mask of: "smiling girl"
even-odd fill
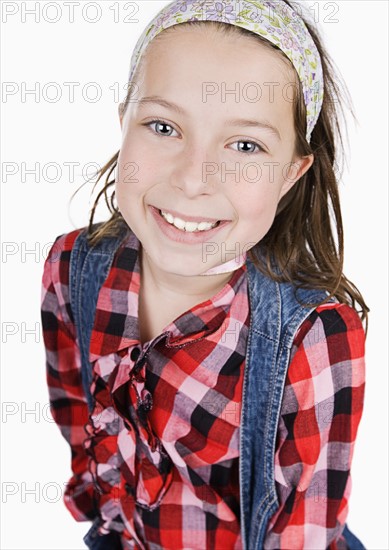
[[[42,284],[42,320],[47,359],[47,376],[52,414],[71,447],[73,475],[66,488],[65,503],[77,521],[94,520],[84,539],[89,548],[192,549],[364,549],[346,524],[351,487],[351,463],[363,405],[365,382],[364,346],[366,334],[362,324],[369,310],[357,288],[343,274],[343,234],[335,161],[335,136],[339,130],[335,98],[341,99],[330,61],[316,31],[301,14],[301,8],[286,1],[179,1],[170,2],[150,23],[137,42],[132,59],[127,97],[118,109],[123,141],[120,150],[99,173],[108,175],[91,213],[89,226],[58,236],[46,260]],[[93,224],[97,201],[113,185],[110,220]]]

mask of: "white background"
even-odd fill
[[[69,10],[58,1],[60,20],[54,24],[55,11],[39,1],[36,14],[22,18],[23,7],[34,8],[35,2],[2,2],[2,82],[15,84],[15,94],[2,98],[2,242],[2,362],[1,379],[2,522],[1,549],[85,549],[82,539],[91,523],[76,523],[63,504],[60,492],[70,476],[70,450],[48,412],[44,349],[40,328],[40,287],[44,259],[55,237],[88,223],[90,183],[77,195],[68,211],[70,196],[85,180],[84,168],[92,161],[102,165],[120,148],[121,136],[117,112],[118,102],[123,100],[132,50],[137,39],[149,21],[167,1],[138,2],[137,24],[123,22],[131,13],[125,2],[111,2],[99,2],[102,14],[101,20],[93,24],[83,18],[81,8],[89,2],[75,3],[75,22],[69,22]],[[350,122],[350,146],[347,152],[348,162],[340,188],[345,230],[345,274],[359,288],[371,310],[366,352],[366,387],[364,413],[359,428],[352,467],[353,486],[348,519],[349,528],[371,549],[388,549],[387,518],[387,435],[388,431],[387,352],[387,253],[388,247],[387,214],[387,19],[388,5],[386,1],[343,1],[305,3],[319,10],[319,24],[330,52],[348,84],[358,119],[358,127]],[[60,83],[63,97],[54,103],[45,100],[41,92],[48,82]],[[102,98],[94,103],[83,98],[81,90],[88,82],[97,82],[102,90]],[[79,82],[74,102],[70,102],[64,82]],[[42,88],[38,98],[22,95],[23,85],[32,90],[37,83]],[[47,165],[54,162],[60,166],[61,178],[55,183],[48,181],[56,175]],[[79,163],[72,183],[65,162]],[[15,163],[16,174],[6,176],[3,163]],[[37,178],[22,171],[33,168],[38,163]],[[97,16],[93,6],[85,14],[90,20]],[[96,221],[107,219],[108,213],[104,208]],[[5,18],[5,8],[19,11]],[[121,87],[116,99],[111,86]],[[26,408],[37,413],[25,415]],[[24,254],[27,249],[36,253]]]

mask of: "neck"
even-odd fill
[[[232,272],[210,275],[185,276],[160,270],[152,263],[141,245],[139,251],[142,281],[142,286],[155,294],[160,296],[173,303],[189,301],[194,305],[199,302],[210,298],[220,291],[231,278],[233,274]]]

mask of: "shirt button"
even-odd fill
[[[138,347],[134,347],[131,352],[130,357],[134,362],[137,361],[138,357],[139,357],[141,352],[140,351]]]

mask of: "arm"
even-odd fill
[[[51,413],[62,434],[71,447],[71,466],[73,474],[66,487],[64,495],[64,503],[73,516],[78,521],[92,520],[97,514],[93,481],[88,468],[88,458],[83,447],[83,442],[87,434],[84,427],[88,419],[88,411],[87,402],[82,388],[80,351],[76,342],[75,329],[71,317],[68,294],[69,261],[71,246],[77,233],[73,232],[66,236],[58,237],[50,250],[44,265],[41,293],[41,310],[42,330],[46,356],[46,375]]]
[[[341,534],[346,522],[351,486],[350,471],[356,436],[363,409],[365,382],[365,335],[361,321],[356,311],[346,304],[321,305],[304,321],[296,335],[285,385],[277,437],[275,460],[275,479],[280,506],[269,522],[264,549],[324,549],[335,550],[348,547]]]

